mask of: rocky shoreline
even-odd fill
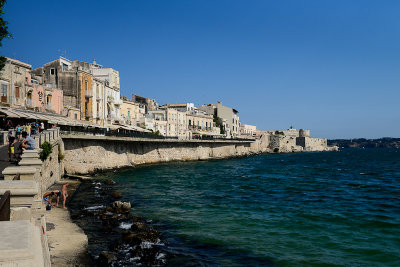
[[[164,245],[161,240],[160,233],[152,227],[151,222],[142,217],[134,216],[133,208],[130,202],[119,201],[123,198],[122,194],[114,189],[114,180],[89,179],[83,181],[77,191],[70,203],[72,220],[83,229],[88,237],[89,243],[89,255],[94,266],[102,266],[153,265],[165,265],[167,254],[163,249]]]

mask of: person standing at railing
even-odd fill
[[[20,124],[18,124],[16,128],[16,138],[19,140],[21,137],[21,132],[22,132]]]
[[[38,134],[39,132],[39,125],[37,121],[35,124],[35,134]]]
[[[26,133],[27,131],[28,136],[31,136],[31,125],[28,123],[25,128],[26,128]]]
[[[43,132],[45,128],[43,121],[40,123],[40,132]]]

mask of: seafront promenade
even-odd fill
[[[0,164],[3,176],[0,182],[0,216],[0,235],[3,239],[0,243],[0,266],[48,266],[52,265],[61,266],[55,263],[77,263],[78,256],[82,254],[86,255],[87,245],[87,238],[83,231],[71,222],[68,211],[61,208],[57,208],[47,211],[42,200],[43,193],[47,191],[50,186],[61,189],[62,164],[59,158],[59,148],[62,142],[59,129],[49,129],[35,136],[37,148],[36,150],[26,150],[22,156],[22,159],[17,166],[8,162],[7,145],[3,145],[0,149],[1,153]],[[42,161],[39,158],[39,146],[45,142],[51,143],[52,151],[46,160]]]

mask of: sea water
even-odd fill
[[[338,152],[275,154],[268,154],[236,159],[190,162],[180,162],[143,166],[110,174],[106,176],[116,181],[115,190],[122,192],[124,201],[131,201],[134,215],[146,217],[152,225],[162,233],[161,238],[167,258],[167,265],[218,266],[400,266],[400,149],[348,149]]]

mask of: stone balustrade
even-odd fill
[[[20,180],[30,180],[37,181],[38,179],[39,172],[36,167],[26,166],[16,166],[14,167],[7,167],[7,168],[3,170],[2,174],[4,175],[4,180],[13,180],[16,174],[20,174]]]
[[[0,195],[3,195],[6,191],[10,190],[10,220],[27,220],[31,219],[32,214],[32,210],[37,210],[41,209],[41,200],[39,187],[37,182],[32,180],[21,181],[17,180],[4,180],[0,182]]]
[[[42,162],[39,158],[40,145],[46,142],[53,144],[53,154],[58,155],[58,147],[57,143],[60,138],[60,132],[59,128],[55,128],[44,131],[33,137],[36,141],[36,150],[25,150],[19,163],[20,166],[12,167],[8,167],[3,170],[4,180],[0,180],[0,196],[8,190],[10,191],[10,221],[4,222],[0,222],[0,266],[51,266],[46,231],[46,224],[43,212],[42,195],[44,191],[60,175],[54,176],[53,167],[58,157]],[[0,144],[2,135],[4,137],[3,142],[7,143],[7,132],[0,132]],[[17,173],[21,180],[13,180]]]

